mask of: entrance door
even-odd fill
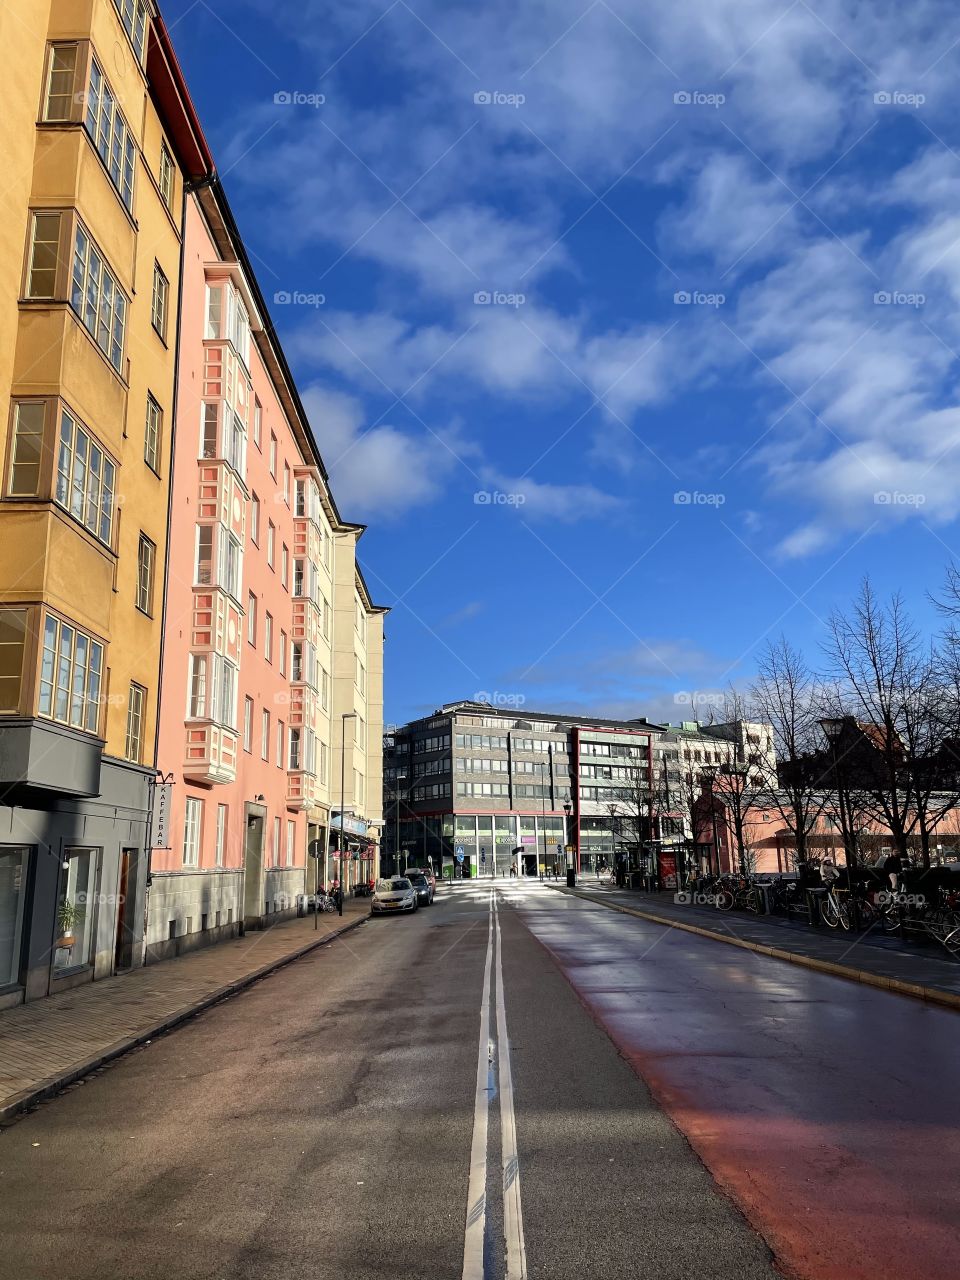
[[[523,854],[524,866],[524,874],[528,876],[536,877],[538,873],[537,866],[537,852],[527,853]]]
[[[116,925],[114,971],[129,967],[131,962],[131,947],[132,937],[130,914],[134,907],[129,901],[130,874],[133,857],[138,853],[137,849],[123,848],[121,853]]]
[[[264,895],[264,867],[263,863],[265,824],[265,811],[259,806],[254,807],[248,804],[245,808],[244,871],[244,899],[243,914],[245,928],[258,928],[262,925]]]

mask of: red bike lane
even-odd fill
[[[800,1280],[956,1280],[960,1269],[960,1014],[648,922],[573,898],[542,890],[513,897],[525,923],[552,954],[577,992],[689,1141],[719,1183],[768,1242],[783,1272]]]

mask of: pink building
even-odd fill
[[[339,782],[339,756],[331,761],[331,715],[343,692],[335,689],[335,594],[338,582],[349,583],[350,609],[362,598],[364,642],[374,647],[374,681],[364,690],[359,714],[379,752],[382,717],[382,613],[371,601],[356,567],[355,544],[362,527],[342,521],[330,494],[325,471],[219,183],[187,199],[177,400],[158,755],[158,771],[170,784],[165,847],[152,850],[147,933],[148,957],[153,960],[262,926],[295,910],[297,896],[322,879],[329,844],[331,781]],[[351,754],[351,769],[371,782],[366,803],[350,813],[365,845],[376,838],[380,813],[380,766]]]

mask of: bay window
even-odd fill
[[[103,645],[87,634],[51,614],[46,614],[44,622],[38,705],[39,715],[91,733],[97,732],[103,663]]]
[[[93,438],[64,406],[61,416],[55,497],[57,502],[104,544],[111,545],[113,520],[116,467]]]
[[[71,305],[86,329],[117,371],[121,371],[127,300],[99,252],[82,226],[78,225],[76,229],[70,301]]]
[[[85,127],[109,174],[111,181],[128,209],[132,209],[136,149],[128,127],[110,87],[96,58],[92,58],[91,63]]]

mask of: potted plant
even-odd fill
[[[73,947],[76,941],[75,929],[82,921],[84,917],[84,906],[65,898],[59,905],[57,913],[57,923],[60,934],[56,946],[68,949]]]

